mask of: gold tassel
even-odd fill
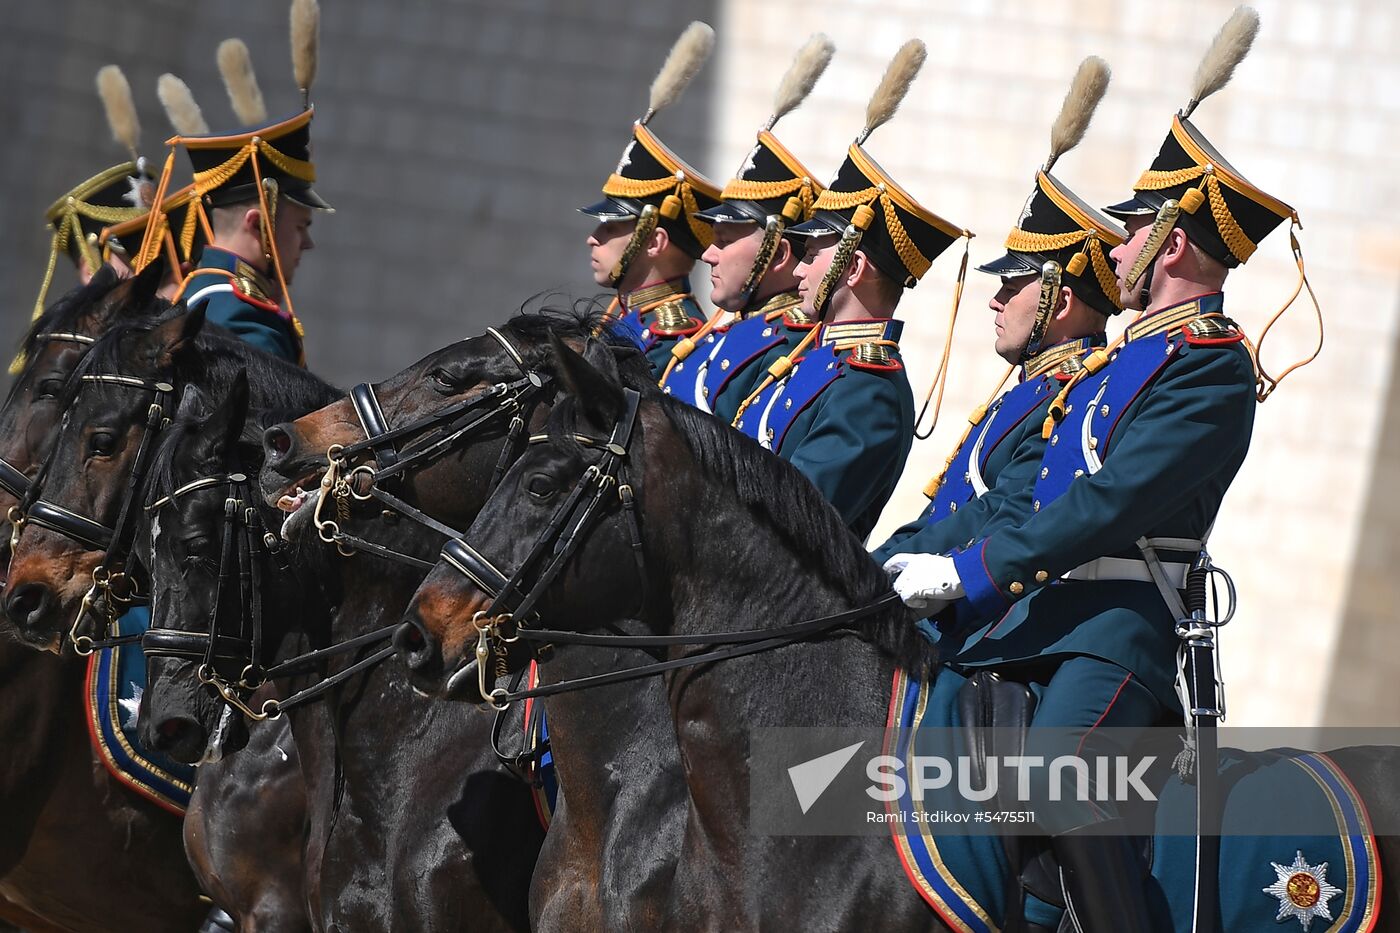
[[[1324,321],[1318,300],[1306,276],[1304,259],[1295,231],[1302,227],[1295,216],[1289,231],[1290,245],[1300,274],[1294,289],[1286,303],[1271,318],[1264,328],[1254,349],[1258,374],[1257,400],[1261,403],[1265,401],[1289,374],[1311,363],[1319,356],[1323,346],[1325,335]],[[1271,376],[1263,366],[1262,349],[1269,331],[1298,298],[1303,288],[1306,288],[1313,305],[1318,326],[1318,341],[1311,354],[1289,365],[1276,377]]]
[[[955,326],[958,315],[965,282],[965,277],[969,262],[970,238],[965,238],[965,248],[955,286],[953,300],[943,349],[938,368],[923,401],[914,426],[914,436],[923,441],[931,436],[937,425],[945,390]],[[926,431],[921,434],[919,428],[936,389],[937,395],[933,410],[933,418]]]

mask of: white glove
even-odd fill
[[[963,596],[964,590],[951,557],[944,555],[916,553],[895,554],[885,563],[884,568],[887,572],[899,572],[892,586],[907,606],[913,609],[932,612]]]

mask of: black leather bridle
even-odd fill
[[[21,501],[26,497],[30,486],[30,480],[21,470],[0,456],[0,489]],[[71,342],[90,348],[96,342],[95,338],[85,335],[63,332],[48,332],[35,335],[35,341]],[[11,520],[20,514],[15,512]]]
[[[395,650],[387,646],[287,697],[268,699],[255,710],[244,697],[270,680],[314,670],[323,660],[387,640],[396,626],[388,626],[325,648],[310,651],[268,667],[262,667],[264,633],[263,612],[266,595],[263,583],[269,564],[280,573],[292,572],[286,548],[277,535],[269,531],[256,508],[247,475],[237,472],[198,478],[145,506],[151,514],[185,495],[204,488],[227,487],[222,520],[220,561],[207,632],[152,627],[140,639],[146,657],[168,657],[200,661],[196,676],[200,682],[212,688],[225,704],[258,721],[280,716],[283,712],[314,700],[332,688],[387,659]],[[237,618],[229,620],[223,611],[224,595],[238,586]],[[221,672],[220,661],[238,666],[236,679]]]
[[[346,556],[358,550],[421,569],[430,569],[434,564],[345,531],[338,520],[320,518],[330,499],[339,507],[353,501],[375,500],[387,509],[452,539],[461,534],[390,492],[394,482],[408,472],[426,466],[461,445],[478,439],[483,431],[494,429],[507,419],[506,438],[487,489],[494,489],[522,448],[522,437],[532,409],[544,398],[553,382],[550,376],[527,365],[521,353],[494,327],[485,332],[498,341],[521,372],[520,378],[499,384],[396,428],[391,428],[371,385],[363,382],[353,388],[349,395],[367,439],[347,446],[333,445],[327,452],[328,468],[322,480],[314,520],[321,540],[334,545]],[[350,466],[352,459],[367,452],[373,455],[374,463]],[[407,439],[409,443],[401,448],[398,443]]]
[[[647,587],[644,552],[636,510],[635,491],[628,480],[627,459],[635,431],[640,394],[624,388],[625,409],[607,441],[593,440],[587,444],[603,451],[598,461],[588,466],[567,499],[560,505],[519,567],[509,576],[458,535],[443,546],[440,559],[493,599],[487,608],[474,614],[472,622],[478,634],[475,656],[478,689],[483,700],[500,712],[519,700],[555,695],[649,677],[672,670],[765,652],[853,626],[902,602],[893,590],[868,605],[780,627],[708,634],[643,636],[597,634],[534,628],[536,606],[613,499],[613,490],[623,512],[638,573],[643,606]],[[647,649],[720,645],[713,650],[523,690],[492,688],[488,671],[504,675],[504,656],[510,645],[523,639],[537,645],[568,645]],[[535,660],[546,660],[536,649]],[[454,677],[469,669],[464,665]]]
[[[16,541],[27,524],[57,532],[90,550],[105,551],[102,562],[93,570],[92,582],[68,635],[78,655],[90,655],[94,650],[137,641],[138,636],[116,636],[100,639],[82,632],[87,618],[100,603],[106,609],[109,630],[116,624],[118,606],[129,606],[141,601],[133,578],[126,572],[125,563],[133,543],[139,511],[138,501],[160,434],[170,422],[168,412],[174,390],[172,384],[116,373],[79,373],[79,391],[88,385],[105,385],[151,393],[153,399],[141,424],[140,441],[130,469],[115,524],[109,525],[41,497],[44,480],[53,468],[57,445],[51,448],[16,512],[12,512]]]

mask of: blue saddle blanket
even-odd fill
[[[128,788],[178,815],[183,815],[188,805],[194,782],[195,768],[174,761],[161,753],[146,749],[140,742],[137,726],[141,697],[146,687],[146,661],[138,644],[99,650],[90,657],[85,684],[89,733],[95,752],[106,768]],[[144,633],[150,625],[149,609],[135,607],[118,620],[121,635]]]
[[[1324,754],[1285,749],[1254,753],[1222,748],[1219,773],[1225,795],[1219,878],[1221,929],[1237,933],[1275,933],[1292,928],[1307,933],[1371,933],[1379,914],[1380,868],[1374,835],[1364,803],[1342,771]],[[1029,895],[1024,905],[1007,905],[1010,867],[1001,838],[995,836],[939,834],[937,824],[920,818],[921,804],[907,787],[904,796],[889,805],[904,812],[904,819],[891,821],[893,840],[910,883],[946,925],[963,933],[991,933],[1004,927],[1009,911],[1024,911],[1026,919],[1053,928],[1058,925],[1060,910]],[[908,762],[920,747],[919,730],[961,728],[955,698],[964,678],[941,671],[931,687],[899,671],[894,678],[885,751]],[[1151,873],[1145,880],[1144,894],[1160,933],[1190,933],[1193,908],[1195,837],[1159,831],[1153,840]],[[1172,776],[1158,792],[1157,827],[1180,826],[1195,812],[1195,788]],[[1325,835],[1246,835],[1251,829],[1278,820],[1278,800],[1290,800],[1290,812],[1315,814],[1336,830]]]

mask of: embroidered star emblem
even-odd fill
[[[636,144],[635,138],[628,144],[615,168],[615,174],[622,174],[624,168],[631,164],[631,154]]]
[[[1285,866],[1278,863],[1271,863],[1277,875],[1276,881],[1261,891],[1279,899],[1280,905],[1275,921],[1281,921],[1292,917],[1298,919],[1304,932],[1308,931],[1314,918],[1321,918],[1329,921],[1333,919],[1328,904],[1329,899],[1343,893],[1341,889],[1327,882],[1328,862],[1323,862],[1315,866],[1309,864],[1299,849],[1293,863]]]
[[[140,707],[143,694],[143,687],[132,681],[132,697],[118,699],[118,704],[123,715],[123,729],[136,729],[138,724]]]

